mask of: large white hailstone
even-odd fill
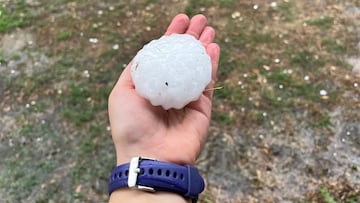
[[[131,68],[131,73],[136,91],[143,97],[147,99],[155,106],[161,106],[166,110],[171,108],[180,109],[192,101],[196,101],[202,93],[211,80],[211,73],[212,71],[210,58],[201,42],[190,35],[186,34],[173,34],[169,36],[164,36],[147,44],[138,52],[133,61]]]

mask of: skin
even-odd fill
[[[129,162],[132,157],[137,156],[150,157],[158,160],[180,164],[189,164],[194,165],[197,158],[206,141],[208,128],[210,122],[213,91],[204,91],[198,100],[187,105],[181,110],[169,109],[171,110],[164,110],[160,107],[154,107],[148,101],[137,94],[131,76],[130,71],[131,63],[125,69],[114,87],[109,97],[109,116],[112,132],[112,136],[116,151],[117,159],[117,165]],[[211,59],[212,65],[212,80],[206,89],[210,89],[214,87],[218,65],[220,50],[219,46],[213,42],[215,37],[215,30],[211,27],[206,25],[207,21],[205,16],[201,15],[197,15],[190,19],[184,14],[180,14],[175,16],[167,29],[165,35],[170,35],[174,33],[183,34],[191,34],[203,44]],[[188,201],[176,194],[163,192],[149,193],[136,190],[125,189],[121,189],[113,192],[110,198],[110,203],[121,202],[163,202],[186,202]]]

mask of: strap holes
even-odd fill
[[[142,167],[140,170],[140,173],[138,174],[142,175],[146,172],[145,171]]]
[[[162,171],[163,170],[159,169],[158,168],[157,173],[160,177],[162,173]]]
[[[125,176],[128,176],[129,171],[127,169],[125,172]]]
[[[184,175],[182,174],[180,174],[180,179],[183,180],[184,179]]]
[[[118,176],[120,179],[122,176],[122,172],[120,172]]]
[[[173,174],[173,178],[177,178],[177,173],[175,171]]]
[[[170,175],[170,171],[168,170],[167,169],[165,175],[168,177]]]
[[[152,175],[153,173],[153,169],[151,167],[149,170],[149,174]]]

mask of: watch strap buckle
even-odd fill
[[[134,188],[145,191],[151,192],[155,192],[155,189],[151,187],[140,185],[137,184],[138,175],[141,173],[141,168],[140,170],[139,165],[142,160],[154,160],[152,159],[145,158],[139,157],[133,157],[130,162],[128,174],[128,178],[127,183],[129,188]]]

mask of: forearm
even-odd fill
[[[189,203],[192,202],[185,199],[179,195],[174,193],[162,192],[156,192],[154,193],[141,191],[134,189],[120,189],[113,192],[110,197],[109,203],[120,203],[124,202],[131,203],[180,203]]]

